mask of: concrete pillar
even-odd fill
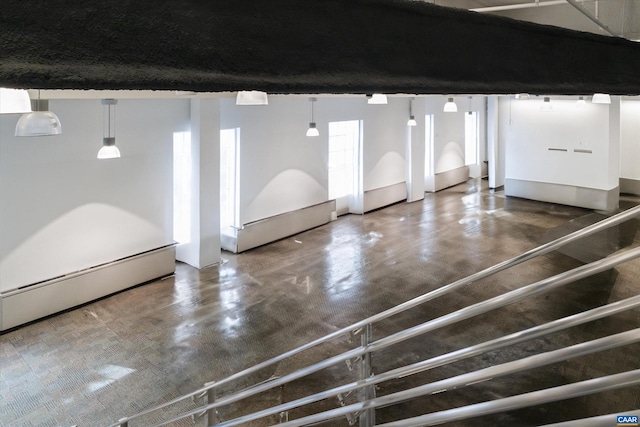
[[[424,102],[420,103],[417,98],[413,103],[412,111],[417,123],[417,126],[407,126],[407,131],[406,153],[405,157],[406,167],[407,202],[419,201],[424,199],[425,185],[425,172],[424,168],[425,162],[425,141],[424,128],[425,130],[424,118],[425,114],[424,109]]]
[[[505,177],[505,157],[504,148],[499,145],[499,96],[489,96],[487,102],[487,125],[486,129],[487,133],[487,153],[488,167],[489,187],[493,189],[498,188],[504,185]]]
[[[216,99],[203,99],[193,98],[191,102],[191,136],[192,160],[191,183],[192,196],[191,201],[191,241],[177,247],[177,259],[198,268],[203,268],[221,261],[220,236],[220,106],[220,101]]]
[[[611,96],[611,103],[609,106],[609,123],[608,166],[607,182],[609,189],[619,188],[621,169],[621,162],[620,158],[621,148],[621,128],[622,124],[621,117],[621,105],[622,101],[620,96]],[[619,189],[610,196],[614,198],[609,202],[609,207],[615,210],[619,205]]]

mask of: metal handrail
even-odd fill
[[[430,395],[461,388],[470,385],[507,375],[598,352],[634,343],[640,342],[640,328],[540,354],[493,366],[431,383],[426,384],[366,401],[360,402],[315,414],[280,424],[279,427],[294,427],[308,425],[337,418],[363,409],[380,408],[426,395]],[[384,425],[413,426],[427,424],[418,417]],[[637,372],[638,381],[640,381],[640,369],[632,372]],[[410,420],[414,421],[406,425],[402,422]],[[447,419],[446,422],[455,421],[458,419]],[[539,404],[538,401],[531,404]]]
[[[300,346],[274,357],[238,372],[221,380],[211,383],[192,392],[178,397],[155,407],[142,411],[137,414],[124,418],[108,427],[116,427],[124,425],[128,422],[187,399],[195,397],[205,392],[261,370],[274,364],[321,344],[397,314],[401,313],[452,291],[467,284],[480,280],[534,258],[551,252],[567,244],[614,226],[640,215],[640,205],[627,210],[535,248],[483,270],[417,297],[372,316]]]
[[[441,355],[382,373],[362,380],[349,383],[295,400],[217,424],[218,427],[228,427],[259,419],[270,415],[274,415],[325,399],[348,393],[365,387],[375,385],[390,380],[402,378],[482,354],[543,336],[631,309],[640,307],[640,295],[556,320],[521,331],[475,345]]]
[[[395,344],[420,335],[493,310],[538,294],[544,293],[586,277],[609,269],[617,265],[631,260],[640,257],[640,247],[638,247],[607,258],[602,259],[509,292],[475,304],[380,339],[364,347],[356,348],[300,369],[267,383],[259,385],[220,399],[215,402],[183,414],[158,425],[165,425],[189,416],[198,414],[205,410],[216,408],[242,400],[249,397],[295,380],[355,357],[371,352],[383,349]]]
[[[574,383],[509,397],[467,406],[450,410],[442,411],[422,416],[384,424],[379,424],[378,427],[398,427],[429,426],[441,424],[484,415],[489,415],[505,411],[519,409],[524,407],[568,399],[640,384],[640,369]]]

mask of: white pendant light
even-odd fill
[[[101,102],[103,106],[103,146],[99,151],[97,155],[97,159],[108,159],[117,158],[121,157],[119,149],[115,145],[115,107],[117,103],[117,99],[103,99]]]
[[[308,137],[315,137],[319,136],[319,132],[316,126],[316,124],[314,120],[314,110],[313,108],[314,104],[317,100],[318,99],[314,97],[310,97],[309,100],[311,104],[311,122],[309,123],[309,127],[306,133],[307,138]]]
[[[585,102],[584,97],[580,96],[576,104],[578,108],[585,108],[586,104],[586,100]]]
[[[40,91],[38,91],[38,98],[34,102],[33,112],[23,114],[17,122],[15,130],[15,136],[21,137],[36,136],[51,136],[61,134],[61,124],[59,119],[56,114],[48,110],[48,100],[42,100],[40,97]]]
[[[599,93],[595,93],[592,99],[592,103],[597,104],[610,104],[611,102],[610,96],[609,94]]]
[[[251,91],[238,91],[236,99],[236,105],[268,105],[268,96],[266,92],[253,90]]]
[[[445,103],[443,111],[446,112],[456,112],[458,111],[457,106],[454,101],[454,98],[450,97],[449,97],[447,102]]]
[[[103,141],[103,147],[99,151],[97,157],[99,159],[105,159],[120,158],[121,156],[119,149],[115,145],[115,139],[111,139],[109,142],[106,138]],[[108,145],[112,143],[114,145]]]
[[[412,103],[415,98],[411,97],[413,98],[410,98],[410,104],[409,119],[407,123],[407,126],[417,126],[417,123],[414,116],[412,112]]]
[[[30,100],[27,90],[22,89],[0,88],[0,114],[23,114],[32,112]]]
[[[542,111],[548,112],[553,110],[553,107],[550,101],[550,97],[544,97],[542,106],[540,107]]]
[[[374,95],[368,96],[368,104],[381,105],[386,104],[388,103],[387,96],[383,94],[376,93],[372,94]]]
[[[515,95],[515,99],[520,100],[528,100],[530,97],[531,96],[527,93],[520,93]]]

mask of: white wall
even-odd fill
[[[405,158],[407,123],[409,112],[409,98],[400,98],[388,97],[388,105],[369,105],[361,98],[357,99],[357,108],[364,119],[364,140],[363,163],[364,191],[372,190],[405,181]]]
[[[99,160],[95,156],[102,143],[102,107],[99,100],[51,100],[49,107],[61,119],[63,134],[58,136],[17,138],[12,135],[19,115],[1,115],[0,123],[0,291],[6,291],[52,278],[172,243],[172,132],[189,130],[189,106],[186,100],[119,100],[116,112],[116,144],[123,154],[121,159]]]
[[[576,186],[604,190],[610,190],[618,185],[617,178],[612,179],[619,171],[612,169],[610,146],[609,106],[589,103],[583,108],[577,108],[576,99],[563,99],[551,98],[553,112],[543,112],[540,108],[543,102],[543,97],[533,97],[528,100],[516,100],[509,97],[501,97],[499,103],[499,145],[506,148],[506,179],[513,179]],[[592,150],[592,154],[576,153],[573,149],[583,149]],[[567,151],[550,151],[549,148],[567,149]]]
[[[319,97],[314,107],[314,118],[320,133],[319,137],[306,137],[306,130],[310,121],[311,107],[307,96],[270,96],[268,106],[236,106],[234,98],[221,100],[221,129],[240,128],[241,165],[240,170],[240,222],[244,224],[328,201],[328,125],[329,121],[363,120],[363,175],[365,191],[390,185],[405,181],[405,160],[406,122],[408,118],[408,98],[389,98],[388,105],[368,105],[365,96],[353,97]]]
[[[434,172],[439,174],[465,165],[465,114],[470,110],[479,112],[479,150],[478,154],[479,164],[474,167],[470,167],[471,176],[476,177],[480,175],[480,166],[486,158],[486,98],[482,96],[475,96],[470,99],[466,96],[452,96],[459,110],[455,113],[444,112],[443,108],[448,96],[430,96],[417,99],[423,100],[424,112],[421,116],[422,122],[425,114],[434,114]],[[424,127],[423,122],[418,125]]]
[[[640,180],[640,97],[636,100],[630,99],[623,100],[621,107],[621,170],[620,177],[628,179]]]

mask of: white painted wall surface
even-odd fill
[[[434,114],[434,145],[433,160],[435,173],[440,173],[455,169],[465,165],[465,115],[469,110],[479,112],[479,143],[478,152],[479,164],[470,166],[470,176],[475,177],[480,176],[481,165],[487,157],[486,100],[485,96],[474,96],[470,99],[466,96],[453,96],[458,109],[457,113],[444,112],[443,108],[448,96],[429,96],[418,98],[417,102],[421,104],[422,109],[420,126],[424,129],[424,114]],[[424,141],[424,131],[422,137]]]
[[[621,170],[620,177],[629,179],[640,180],[640,96],[637,100],[623,99],[621,107]]]
[[[61,119],[63,134],[58,136],[17,138],[12,135],[19,115],[1,115],[0,123],[0,292],[42,281],[172,243],[172,132],[188,130],[188,100],[151,100],[119,100],[116,112],[116,144],[122,152],[121,159],[97,160],[96,155],[102,143],[102,106],[99,100],[51,100],[49,106]]]
[[[237,106],[234,99],[221,100],[221,129],[240,128],[240,223],[244,224],[327,201],[327,133],[326,126],[318,126],[322,132],[320,137],[310,138],[305,136],[310,118],[310,102],[304,97],[280,97],[270,96],[268,106]],[[322,111],[322,107],[316,105],[316,112]]]
[[[314,118],[320,133],[320,137],[306,137],[306,130],[310,121],[311,107],[307,96],[270,96],[268,106],[235,106],[235,99],[222,99],[221,104],[221,129],[240,128],[241,165],[240,170],[240,222],[244,224],[327,201],[328,197],[328,125],[329,121],[364,120],[363,133],[364,146],[363,165],[364,191],[405,181],[405,162],[406,122],[408,118],[408,98],[390,99],[388,105],[368,105],[365,96],[351,97],[319,97],[314,107]]]
[[[408,98],[388,97],[388,105],[370,105],[362,98],[358,98],[356,104],[364,119],[364,139],[363,162],[364,191],[371,190],[406,181],[405,170],[406,124],[409,114],[409,105]]]
[[[501,97],[499,103],[499,145],[504,146],[506,150],[506,178],[574,186],[605,190],[609,190],[617,186],[617,182],[612,182],[611,175],[619,173],[615,168],[615,159],[611,159],[609,115],[609,106],[589,103],[583,109],[578,108],[575,99],[562,99],[550,98],[554,111],[548,112],[541,111],[543,97],[533,97],[528,100],[516,100],[509,97]],[[576,153],[574,149],[592,150],[592,154]],[[550,151],[549,148],[567,149],[567,151]]]

